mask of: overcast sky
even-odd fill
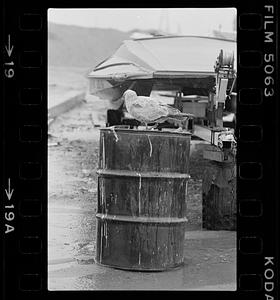
[[[173,33],[197,35],[208,35],[212,33],[212,30],[221,28],[221,31],[232,32],[233,28],[233,22],[236,17],[236,8],[212,8],[208,9],[192,8],[181,8],[175,9],[172,9],[48,9],[48,21],[56,23],[72,25],[77,25],[85,27],[94,27],[118,29],[124,31],[128,31],[136,28],[141,29],[159,29]]]

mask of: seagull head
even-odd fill
[[[131,90],[130,91],[129,89],[125,91],[123,95],[123,96],[125,100],[125,101],[129,100],[133,100],[136,96],[137,98],[137,95],[135,91]]]

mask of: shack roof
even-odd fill
[[[157,37],[126,40],[122,44],[113,55],[105,60],[95,67],[93,71],[89,73],[89,77],[105,78],[109,76],[123,76],[139,78],[143,77],[152,78],[171,76],[179,77],[182,76],[205,76],[214,75],[214,66],[221,49],[225,52],[234,53],[234,67],[236,71],[236,41],[209,37],[191,36],[164,36],[162,37]]]

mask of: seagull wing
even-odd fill
[[[182,112],[178,109],[168,105],[164,105],[168,112],[167,117],[174,118],[178,117],[179,118],[186,118],[184,119],[194,117],[194,115],[193,114],[185,113]]]
[[[143,96],[138,96],[132,104],[131,109],[134,115],[138,118],[146,122],[152,122],[161,117],[167,116],[168,112],[168,110],[163,106],[159,105],[158,101],[152,98]]]
[[[168,111],[168,115],[179,115],[181,114],[180,110],[179,110],[176,108],[172,107],[168,105],[165,105],[165,107],[166,107]]]
[[[177,125],[182,124],[188,119],[194,117],[194,115],[192,114],[187,113],[183,113],[179,110],[176,108],[166,105],[163,104],[162,106],[164,106],[167,110],[168,112],[166,116],[163,116],[155,120],[156,123],[162,123],[166,121],[170,123],[177,124]]]
[[[161,103],[156,99],[150,97],[140,96],[135,96],[135,97],[129,106],[129,111],[132,116],[136,119],[141,122],[148,123],[154,123],[152,122],[161,123],[167,120],[175,122],[177,121],[182,122],[189,118],[192,115],[188,114],[182,113],[177,109],[168,105]]]

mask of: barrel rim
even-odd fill
[[[117,128],[117,127],[113,129],[108,127],[103,127],[105,128],[100,128],[98,129],[102,132],[109,132],[107,131],[114,133],[114,132],[129,133],[133,133],[138,134],[145,133],[148,135],[161,135],[168,134],[180,136],[191,136],[192,134],[191,132],[187,131],[177,132],[170,130],[161,130],[163,131],[155,130],[141,130],[135,129],[121,128]]]
[[[109,177],[111,176],[122,177],[126,177],[147,178],[159,178],[178,179],[189,179],[191,178],[190,174],[185,173],[173,172],[145,172],[141,171],[121,170],[103,169],[99,169],[95,172],[101,176],[105,176]]]
[[[166,224],[166,225],[171,223],[176,224],[187,223],[188,219],[185,217],[181,218],[175,217],[152,217],[134,216],[116,215],[97,213],[95,218],[108,221],[115,221],[133,223],[145,223],[162,224]]]

